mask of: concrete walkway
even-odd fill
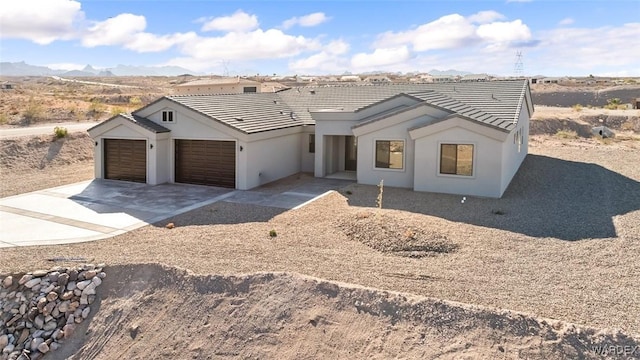
[[[333,189],[347,185],[350,181],[322,179],[313,179],[303,184],[278,193],[255,191],[243,191],[205,186],[178,184],[165,184],[154,186],[144,184],[109,180],[93,180],[14,196],[0,199],[0,226],[4,229],[0,233],[0,248],[5,247],[74,243],[109,238],[218,201],[225,201],[291,209],[298,208]]]

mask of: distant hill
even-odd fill
[[[177,76],[186,74],[203,75],[178,66],[140,66],[118,65],[113,68],[97,69],[90,65],[86,65],[82,70],[73,70],[69,71],[65,70],[54,69],[44,66],[30,65],[23,61],[21,62],[0,62],[0,75],[7,76],[51,76],[53,75],[75,77],[110,76]]]
[[[439,76],[461,76],[473,74],[471,72],[461,71],[456,70],[452,69],[442,71],[435,69],[432,70],[428,72],[428,73],[432,75]]]

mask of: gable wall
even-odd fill
[[[486,136],[459,126],[455,126],[415,140],[416,153],[414,167],[415,165],[414,190],[421,191],[489,197],[500,197],[501,161],[502,143]],[[441,143],[458,144],[474,144],[473,176],[441,175],[439,167],[440,147]]]

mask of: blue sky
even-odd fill
[[[347,71],[355,73],[374,71],[406,72],[453,69],[478,73],[513,75],[517,51],[521,51],[525,75],[585,75],[640,76],[640,0],[589,1],[515,0],[491,1],[416,1],[392,0],[366,1],[354,0],[332,1],[215,1],[41,0],[4,1],[0,15],[0,61],[18,61],[64,69],[78,69],[90,64],[97,68],[112,67],[119,64],[156,66],[176,65],[207,74],[341,74]]]

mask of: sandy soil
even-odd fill
[[[403,189],[384,188],[384,210],[375,209],[377,187],[354,184],[298,210],[285,212],[281,209],[220,202],[168,220],[176,224],[175,229],[165,229],[164,223],[143,228],[111,239],[74,245],[6,249],[0,252],[0,272],[26,271],[66,263],[48,259],[76,257],[113,266],[146,263],[161,263],[189,269],[198,274],[248,274],[258,272],[298,273],[335,281],[483,306],[494,315],[506,309],[525,313],[536,319],[549,318],[596,328],[619,329],[640,338],[640,288],[638,284],[640,244],[640,169],[637,165],[640,142],[633,138],[604,141],[592,138],[564,138],[551,134],[532,137],[529,155],[503,199],[468,198],[462,205],[459,196],[411,192]],[[169,358],[184,349],[159,346],[155,342],[181,336],[191,338],[196,357],[210,355],[210,344],[232,325],[222,320],[211,336],[189,322],[176,328],[164,314],[156,323],[151,319],[167,309],[179,309],[174,318],[188,318],[188,312],[209,306],[212,312],[238,307],[229,305],[217,309],[204,299],[190,299],[183,310],[184,293],[192,288],[188,281],[176,281],[177,288],[159,288],[132,294],[132,301],[116,296],[111,312],[99,313],[103,320],[94,323],[95,334],[112,334],[116,346],[102,336],[86,350],[88,355],[105,345],[104,357],[117,359],[119,350],[136,358],[152,353]],[[349,339],[344,328],[336,326],[330,333],[336,336],[308,343],[298,326],[303,326],[313,308],[330,314],[339,303],[326,304],[322,295],[300,304],[297,314],[276,323],[283,332],[271,337],[274,328],[251,328],[264,343],[246,342],[243,324],[236,337],[222,338],[223,352],[246,351],[246,357],[272,357],[273,346],[310,347],[320,352],[329,350],[319,347],[331,339]],[[447,337],[457,339],[443,358],[464,358],[466,343],[472,343],[469,358],[493,356],[500,339],[520,350],[518,357],[575,358],[560,352],[531,352],[539,337],[515,339],[508,329],[489,333],[484,322],[471,321],[472,326],[448,327]],[[345,350],[388,358],[386,350],[399,347],[412,351],[414,328],[407,327],[397,331],[385,319],[342,313],[323,317],[341,324],[361,324],[370,342]],[[280,285],[245,297],[258,303],[244,314],[250,319],[263,319],[264,297],[280,305],[278,297],[303,296],[300,280],[290,279],[291,286]],[[147,324],[153,335],[150,347],[125,342],[130,322],[141,327]],[[428,251],[420,257],[399,256],[397,249],[406,250],[413,238],[423,241],[417,246],[448,244],[447,251]],[[108,320],[131,315],[122,326],[110,327]],[[263,191],[276,191],[286,186],[274,183]],[[232,297],[227,297],[217,301],[231,304]],[[278,236],[271,238],[268,231],[276,229]],[[391,241],[380,232],[397,237]],[[544,341],[538,350],[549,349]],[[32,170],[31,175],[35,178],[40,170]],[[304,177],[284,182],[304,181]],[[387,224],[397,224],[390,232]],[[362,232],[354,238],[354,230]]]
[[[614,343],[631,348],[638,346],[638,341],[619,333],[605,332],[547,319],[536,319],[526,315],[507,311],[499,311],[445,301],[342,284],[294,274],[274,273],[228,276],[197,276],[178,269],[156,265],[129,265],[106,268],[108,275],[100,289],[99,307],[86,330],[80,331],[72,343],[52,355],[60,359],[73,354],[72,359],[145,359],[151,357],[158,359],[221,359],[232,358],[255,359],[316,359],[320,358],[413,359],[423,358],[458,359],[496,358],[504,359],[600,358],[593,349]]]

